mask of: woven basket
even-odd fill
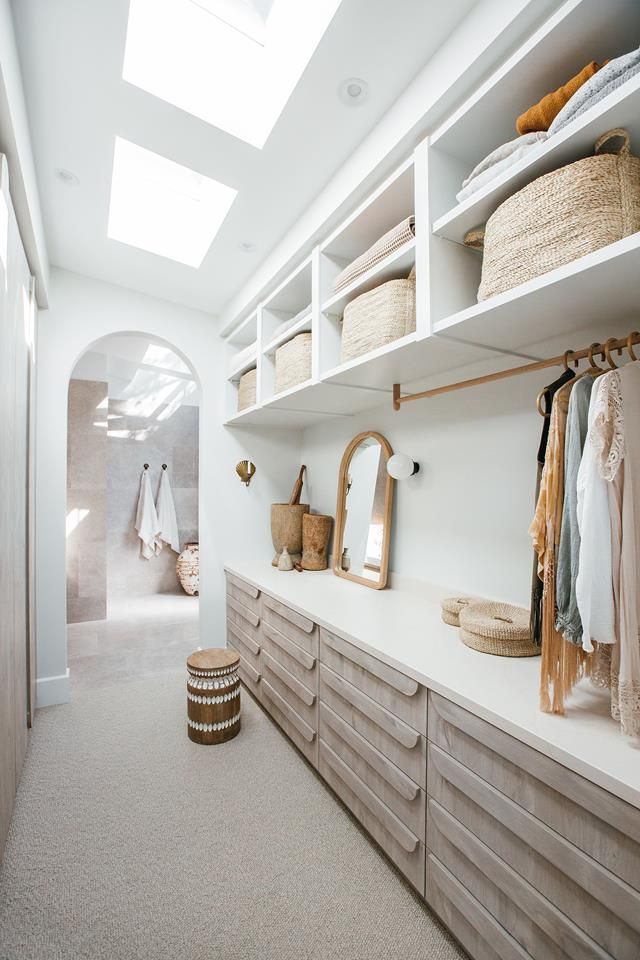
[[[530,631],[530,613],[526,609],[508,604],[482,601],[465,606],[460,613],[460,637],[466,645],[478,651],[499,656],[519,657],[540,655],[541,649],[532,642]]]
[[[415,268],[413,268],[408,278],[388,281],[370,291],[362,294],[347,305],[344,310],[341,348],[341,361],[345,362],[374,350],[416,330],[416,315]]]
[[[445,599],[441,601],[442,619],[446,624],[458,627],[460,625],[459,620],[460,612],[469,604],[482,602],[481,599],[468,596],[460,596]]]
[[[238,391],[238,412],[256,404],[256,385],[257,371],[255,368],[246,372],[240,377]]]
[[[640,160],[630,154],[629,136],[626,130],[616,129],[603,135],[595,144],[595,155],[562,167],[539,178],[506,200],[488,220],[484,233],[484,253],[478,301],[485,300],[632,234],[640,229]],[[477,227],[464,238],[470,246],[480,246]],[[615,153],[600,152],[613,138],[622,142]]]
[[[275,351],[275,393],[278,394],[309,379],[312,372],[312,332],[303,332],[281,346]]]

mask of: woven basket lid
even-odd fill
[[[530,612],[524,608],[504,603],[482,601],[470,604],[462,609],[460,615],[460,625],[469,633],[500,641],[531,641],[530,624]]]
[[[483,601],[479,598],[465,595],[461,595],[454,597],[446,598],[441,601],[441,606],[442,610],[450,614],[459,615],[462,609],[473,603],[474,604],[480,603]]]

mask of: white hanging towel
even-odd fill
[[[159,523],[148,474],[148,470],[144,469],[141,476],[140,491],[135,524],[141,543],[141,556],[150,560],[155,554],[156,548],[156,539],[160,531]]]
[[[156,507],[159,524],[159,532],[156,549],[158,553],[162,550],[163,544],[167,545],[174,551],[179,554],[180,550],[178,530],[175,508],[167,470],[163,469]]]

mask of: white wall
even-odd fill
[[[216,334],[212,318],[204,314],[71,273],[54,269],[51,274],[50,309],[40,314],[38,322],[38,353],[36,465],[36,584],[39,706],[66,700],[70,692],[66,650],[65,565],[66,445],[67,393],[69,377],[79,356],[96,340],[108,334],[133,331],[162,338],[183,355],[197,373],[201,383],[200,430],[200,526],[201,566],[200,645],[217,646],[225,644],[223,560],[241,551],[260,550],[270,560],[269,504],[287,497],[299,466],[300,435],[294,431],[232,430],[221,427],[225,384],[223,346]],[[234,473],[236,462],[248,457],[257,464],[257,473],[247,490]]]

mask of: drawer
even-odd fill
[[[226,607],[227,619],[241,628],[243,632],[249,636],[257,642],[260,642],[261,631],[260,628],[261,619],[259,615],[250,610],[240,602],[227,594],[226,601]]]
[[[426,862],[426,900],[474,960],[530,960],[530,956],[465,888],[432,853],[428,852]]]
[[[291,640],[308,653],[317,658],[318,654],[318,629],[316,624],[312,621],[264,593],[263,598],[263,614],[264,620],[277,629],[282,635]]]
[[[313,730],[317,732],[317,694],[304,685],[291,674],[277,661],[264,650],[261,659],[262,671],[265,679],[273,688]]]
[[[243,659],[241,654],[241,660],[238,669],[238,674],[242,682],[252,695],[260,701],[262,701],[261,680],[261,674],[255,667],[248,663]],[[229,646],[236,650],[230,642]],[[237,649],[236,652],[240,653]]]
[[[424,789],[426,784],[426,739],[375,701],[329,669],[320,664],[320,699],[406,774],[412,780]]]
[[[332,710],[322,702],[319,711],[319,736],[376,795],[421,841],[425,841],[425,794],[423,790]]]
[[[334,752],[321,739],[319,754],[319,772],[328,784],[381,847],[390,859],[420,893],[424,895],[424,880],[425,848],[423,843],[402,823]]]
[[[317,733],[277,691],[268,680],[262,679],[262,703],[286,734],[311,763],[317,766],[317,754],[318,740]]]
[[[259,589],[227,573],[226,576],[226,587],[227,595],[239,602],[245,607],[253,613],[259,615],[261,607],[261,593]]]
[[[637,957],[640,940],[640,897],[634,889],[466,767],[433,744],[429,743],[428,768],[428,794],[439,806],[462,823],[498,857],[512,873],[516,873],[541,894],[549,899],[579,928],[603,949],[593,948],[592,956],[614,956],[618,960]]]
[[[262,647],[291,674],[311,690],[317,693],[318,685],[318,660],[267,623],[263,621],[262,628]]]
[[[227,620],[227,631],[228,639],[234,647],[241,646],[239,651],[251,658],[260,656],[261,644],[244,632],[243,628],[231,620]]]
[[[429,739],[512,800],[629,884],[640,890],[640,814],[637,809],[488,723],[433,692],[430,696],[429,723]]]
[[[419,732],[426,736],[427,718],[427,690],[416,681],[377,659],[341,637],[320,627],[321,652],[320,656],[321,662],[400,718]]]
[[[460,822],[436,802],[430,798],[428,813],[428,848],[530,955],[538,960],[611,960],[612,954],[601,947],[582,929],[561,911],[549,892],[544,896]],[[638,938],[632,953],[616,954],[616,960],[637,958]]]

